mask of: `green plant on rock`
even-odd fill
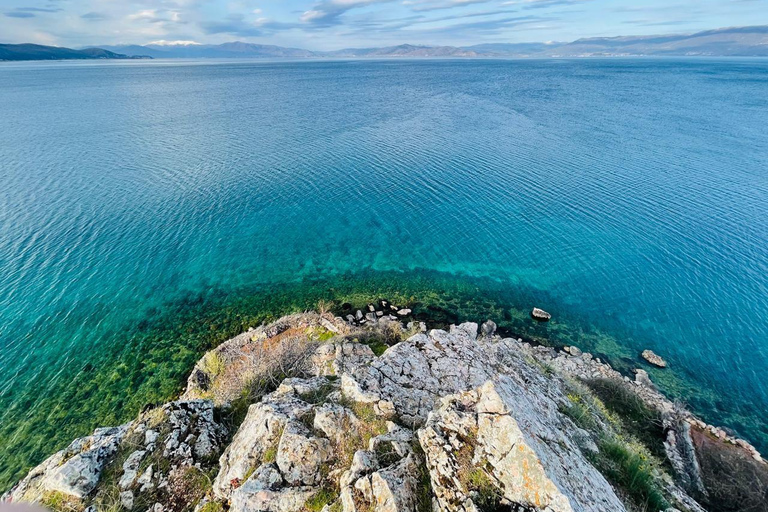
[[[322,487],[311,497],[307,500],[303,508],[304,512],[321,512],[326,505],[330,505],[338,500],[339,494],[337,490],[330,486],[327,485]]]
[[[43,494],[41,501],[42,504],[49,509],[55,512],[81,512],[85,509],[83,502],[75,497],[58,491],[50,491]]]
[[[200,508],[199,512],[224,512],[224,507],[220,502],[214,501],[209,501]]]
[[[263,458],[263,463],[268,464],[266,463],[271,463],[276,461],[278,446],[276,442],[274,444],[267,448],[264,453]]]
[[[204,355],[201,361],[201,369],[207,374],[213,378],[217,377],[225,371],[226,367],[225,363],[219,353],[215,351],[210,351]]]
[[[417,477],[418,485],[416,493],[417,499],[416,508],[417,512],[431,512],[433,509],[433,496],[431,478],[426,462],[426,457],[418,440],[412,441],[412,449],[415,455],[419,458],[420,462],[418,469]]]
[[[671,506],[664,496],[659,483],[660,465],[641,443],[618,436],[605,435],[598,442],[599,453],[593,457],[593,462],[606,478],[626,493],[636,507],[645,512],[654,512],[667,509]]]
[[[330,381],[307,393],[301,394],[298,396],[304,401],[311,404],[320,404],[326,402],[328,397],[336,388]]]

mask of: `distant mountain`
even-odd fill
[[[443,57],[479,57],[479,53],[471,49],[448,46],[422,46],[416,45],[405,44],[396,46],[380,48],[350,49],[328,52],[318,52],[319,56],[334,57]]]
[[[79,59],[83,60],[88,59],[126,59],[139,58],[117,53],[99,48],[88,48],[80,50],[76,50],[67,48],[47,46],[32,44],[0,44],[0,61],[50,60]]]
[[[155,58],[309,58],[317,55],[308,50],[293,48],[288,48],[272,45],[266,45],[241,42],[232,42],[218,45],[186,44],[173,44],[169,45],[151,44],[144,46],[133,45],[117,46],[102,46],[102,48],[132,56],[149,55]]]
[[[578,39],[574,42],[549,48],[540,53],[541,56],[563,56],[572,57],[616,55],[638,56],[643,55],[668,56],[768,56],[768,26],[755,26],[718,29],[691,34],[654,36],[627,36]]]
[[[532,43],[489,43],[463,47],[401,44],[397,46],[366,48],[352,48],[333,51],[318,51],[242,42],[233,42],[215,45],[198,44],[190,41],[167,42],[161,41],[154,44],[106,46],[77,50],[28,44],[16,45],[0,45],[0,60],[92,59],[96,58],[115,59],[148,57],[155,58],[347,58],[487,58],[629,56],[768,56],[768,26],[726,28],[687,34],[583,38],[572,42]]]
[[[464,49],[473,51],[483,56],[528,56],[546,51],[561,46],[566,43],[487,43],[464,47]]]

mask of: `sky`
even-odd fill
[[[240,41],[322,50],[402,44],[465,45],[493,42],[529,42],[570,41],[583,37],[685,33],[730,26],[768,25],[768,0],[138,0],[0,0],[0,43],[28,42],[68,47],[186,41],[205,44]]]

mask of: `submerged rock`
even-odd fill
[[[658,367],[663,368],[667,368],[667,362],[662,358],[650,350],[645,350],[640,354],[646,361]]]
[[[539,321],[546,322],[551,319],[551,314],[539,308],[534,307],[531,313],[532,318]]]

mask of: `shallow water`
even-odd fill
[[[536,304],[550,310],[573,333],[601,333],[582,342],[630,369],[642,348],[651,348],[671,362],[672,370],[652,373],[667,391],[687,401],[708,420],[723,423],[768,449],[768,388],[763,377],[768,356],[768,60],[624,60],[40,63],[0,64],[0,484],[91,426],[128,419],[145,400],[162,400],[173,394],[201,350],[244,325],[325,297],[371,296],[402,289],[407,296],[504,316],[518,329],[528,329],[518,312]],[[472,294],[483,307],[468,306]]]

